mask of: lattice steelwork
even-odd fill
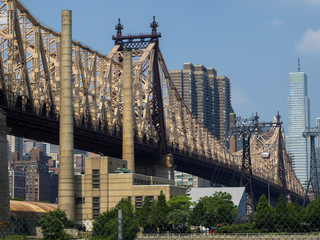
[[[13,0],[0,1],[0,84],[3,101],[13,109],[18,108],[34,115],[59,119],[60,79],[60,34],[40,24],[19,1]],[[175,153],[184,154],[195,159],[210,162],[214,161],[225,167],[241,172],[242,156],[238,154],[233,155],[217,141],[209,131],[194,116],[181,99],[171,79],[161,52],[154,42],[150,42],[146,48],[133,48],[134,107],[135,115],[135,132],[137,141],[143,142],[151,140],[155,142],[159,142],[158,134],[152,120],[152,116],[154,112],[153,99],[153,80],[154,58],[158,61],[159,74],[161,82],[167,145]],[[122,120],[122,52],[119,45],[115,45],[110,53],[106,56],[85,46],[78,42],[73,42],[73,96],[75,124],[79,127],[88,128],[98,131],[106,131],[113,135],[121,136]],[[259,143],[263,138],[251,143],[252,174],[255,178],[267,181],[276,186],[281,186],[281,181],[275,170],[278,166],[277,145],[279,130],[273,129],[264,141],[268,141],[273,150],[269,162],[261,158],[261,147]],[[287,186],[289,190],[303,197],[303,190],[292,169],[289,157],[284,152],[284,161],[286,169]]]

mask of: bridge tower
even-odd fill
[[[314,197],[318,197],[320,194],[320,190],[318,174],[317,163],[315,148],[315,138],[319,136],[319,132],[317,128],[305,128],[307,129],[303,132],[302,136],[306,138],[310,138],[310,149],[311,147],[310,156],[310,173],[309,177],[305,194],[305,198],[304,205],[308,197],[309,191],[310,186],[311,186],[314,194]]]
[[[152,123],[157,133],[159,141],[158,140],[159,148],[159,160],[160,164],[151,168],[152,175],[168,178],[173,178],[173,174],[172,167],[170,162],[170,158],[167,154],[167,147],[166,132],[163,101],[162,98],[161,81],[159,67],[159,58],[158,54],[159,50],[159,38],[161,37],[161,33],[157,32],[158,24],[153,16],[153,20],[150,24],[150,27],[152,30],[151,34],[125,35],[122,34],[123,26],[120,22],[120,19],[118,19],[118,23],[115,28],[117,32],[116,36],[112,36],[112,38],[115,42],[115,45],[120,45],[119,51],[124,51],[126,49],[139,50],[147,48],[150,43],[155,43],[154,52],[152,62],[152,92],[153,96],[152,101]],[[124,59],[119,59],[120,63]],[[139,169],[136,170],[139,172]]]
[[[10,131],[10,130],[7,126],[6,120],[6,116],[5,112],[1,108],[0,110],[0,180],[2,187],[1,185],[0,198],[0,223],[2,223],[4,227],[8,227],[8,224],[10,220],[10,212],[9,191],[9,187],[8,164],[8,150],[7,135]],[[0,238],[1,236],[1,225],[0,227]],[[10,233],[9,231],[8,234]]]
[[[261,134],[267,131],[272,127],[279,127],[278,148],[277,150],[278,154],[278,168],[280,180],[282,184],[282,191],[288,200],[288,191],[286,181],[286,175],[284,161],[283,157],[284,151],[282,135],[281,126],[280,116],[278,112],[275,122],[259,122],[259,117],[257,114],[251,118],[243,119],[240,117],[235,118],[237,124],[231,127],[230,132],[230,137],[237,137],[241,139],[243,144],[242,157],[241,175],[240,182],[240,186],[245,187],[247,195],[247,214],[252,214],[255,210],[254,193],[252,168],[250,148],[250,141],[252,136],[255,135],[259,136]]]

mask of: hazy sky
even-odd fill
[[[55,31],[60,31],[60,10],[69,9],[73,11],[73,40],[79,41],[103,53],[108,53],[113,45],[112,37],[115,33],[114,27],[119,17],[124,27],[123,33],[150,33],[149,25],[154,15],[159,24],[159,30],[162,34],[160,41],[160,47],[165,59],[168,69],[181,69],[184,62],[189,62],[215,68],[219,75],[224,75],[230,78],[232,90],[232,104],[237,114],[243,117],[249,117],[257,111],[263,121],[271,121],[278,110],[282,116],[282,120],[286,126],[287,121],[288,73],[297,71],[297,58],[301,57],[301,70],[308,75],[308,93],[311,104],[311,125],[315,127],[315,120],[320,114],[319,102],[320,98],[320,0],[170,0],[120,0],[116,1],[104,0],[23,0],[22,2],[37,19],[43,24],[52,27]]]

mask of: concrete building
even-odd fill
[[[200,199],[202,197],[207,196],[211,196],[217,192],[224,192],[229,193],[232,197],[231,201],[232,200],[235,206],[236,204],[238,211],[238,217],[241,217],[246,215],[246,196],[245,187],[220,187],[218,188],[195,188],[191,189],[189,193],[190,193],[191,201],[196,204]]]
[[[179,94],[184,102],[196,117],[203,122],[204,126],[214,135],[213,108],[213,89],[214,81],[216,74],[216,70],[212,68],[207,68],[202,65],[194,65],[191,63],[184,63],[182,70],[170,70],[170,76]]]
[[[25,190],[26,182],[26,174],[24,170],[25,169],[20,169],[10,168],[8,169],[9,173],[9,193],[11,198],[20,198],[24,200],[25,198],[25,194],[26,188]]]
[[[85,166],[85,161],[86,155],[82,154],[74,154],[74,170],[75,174],[80,174],[84,172]]]
[[[24,155],[21,161],[17,161],[10,165],[15,169],[25,170],[25,176],[26,180],[25,185],[25,200],[30,201],[45,201],[56,202],[57,197],[58,181],[58,176],[54,174],[49,174],[48,162],[48,158],[43,152],[43,151],[37,148],[33,148],[32,150]]]
[[[298,72],[293,72],[289,73],[289,86],[288,109],[288,133],[286,147],[288,152],[292,158],[293,162],[293,168],[298,178],[303,186],[306,187],[309,176],[309,144],[306,138],[301,135],[305,131],[306,127],[310,127],[310,105],[308,96],[307,91],[307,78],[306,74],[298,69]]]
[[[196,117],[203,122],[204,126],[219,140],[224,144],[229,131],[229,127],[230,123],[229,118],[229,114],[233,112],[231,104],[231,88],[230,79],[225,76],[217,76],[217,71],[213,68],[207,68],[202,65],[194,65],[191,63],[184,63],[182,70],[170,70],[170,76],[179,94],[184,102]]]
[[[230,79],[225,76],[217,76],[217,71],[213,68],[207,68],[202,65],[194,65],[191,63],[183,63],[183,69],[170,71],[170,76],[179,94],[184,102],[192,112],[217,139],[222,141],[220,143],[228,145],[226,141],[229,131],[230,120],[229,119],[229,114],[233,112],[231,104],[231,94]],[[175,173],[176,185],[184,185],[198,187],[210,187],[210,181],[197,178],[185,173]]]
[[[47,154],[52,153],[57,153],[58,155],[59,151],[59,146],[54,144],[46,143],[45,142],[46,146],[46,152]]]
[[[22,158],[23,152],[23,138],[18,137],[11,135],[7,135],[7,139],[9,147],[9,152],[12,153],[16,152],[17,154],[17,158],[20,160]]]
[[[89,157],[85,159],[85,173],[80,175],[75,175],[76,187],[76,218],[78,223],[81,224],[83,220],[95,219],[101,213],[113,207],[123,198],[129,199],[133,205],[138,208],[142,206],[142,203],[145,196],[148,196],[151,200],[156,199],[162,190],[167,200],[172,196],[179,195],[185,195],[186,188],[183,188],[174,186],[174,181],[162,178],[137,174],[128,172],[127,167],[127,162],[123,160],[104,156],[102,157]]]
[[[185,187],[197,188],[204,187],[210,187],[210,181],[208,180],[197,177],[190,174],[177,171],[175,171],[174,176],[174,178],[176,186]]]
[[[221,140],[221,142],[227,144],[227,140],[230,128],[230,113],[234,113],[231,104],[231,94],[230,79],[225,76],[216,76],[214,83],[214,132],[217,139]]]
[[[25,154],[32,150],[35,146],[36,148],[36,142],[35,140],[27,139],[23,139],[23,154]]]

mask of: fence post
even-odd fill
[[[124,240],[123,235],[123,211],[122,209],[118,209],[118,240]]]

